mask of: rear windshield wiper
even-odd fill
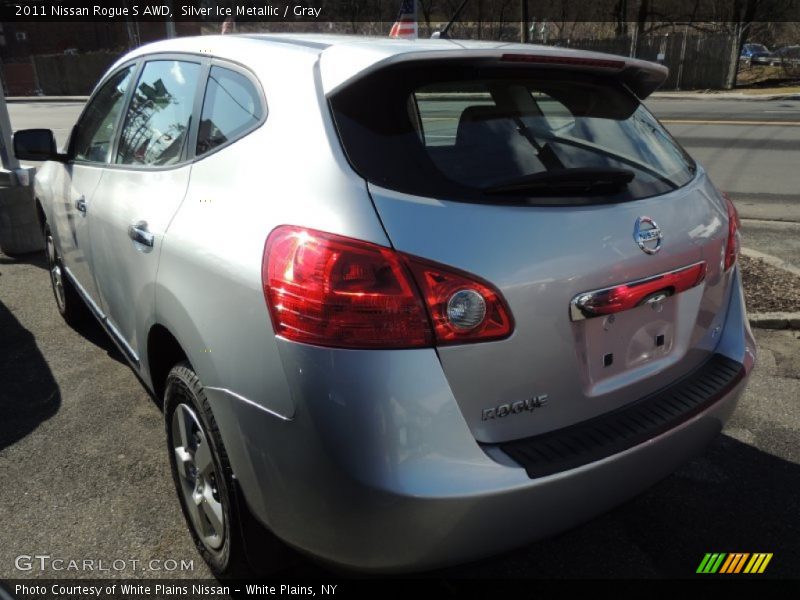
[[[604,156],[627,165],[652,176],[667,185],[670,190],[676,189],[680,186],[658,170],[635,158],[616,153],[594,143],[585,140],[581,140],[574,138],[555,135],[542,136],[549,142],[558,143],[578,148]]]
[[[504,194],[547,195],[605,194],[618,192],[634,179],[635,175],[633,171],[625,169],[605,168],[566,168],[531,174],[505,182],[487,187],[482,189],[483,193],[491,195],[499,195]]]

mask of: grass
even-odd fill
[[[796,85],[800,79],[800,66],[777,66],[757,65],[747,66],[740,64],[736,84],[736,90],[746,94],[758,95],[776,93],[795,93],[800,91],[800,85]]]

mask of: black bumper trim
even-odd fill
[[[720,354],[714,354],[703,364],[691,373],[667,387],[610,413],[561,429],[535,436],[495,445],[525,469],[529,477],[533,479],[572,469],[613,455],[645,442],[685,422],[723,397],[746,376],[743,365]]]

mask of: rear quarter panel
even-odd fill
[[[260,57],[248,63],[262,83],[268,106],[267,122],[246,137],[195,162],[186,198],[169,228],[163,248],[156,289],[156,320],[175,334],[204,385],[227,389],[282,417],[292,418],[294,410],[261,286],[261,266],[264,246],[269,232],[280,224],[302,225],[389,245],[373,208],[365,184],[346,164],[329,118],[327,104],[320,91],[316,55],[265,45]]]

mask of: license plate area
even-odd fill
[[[677,317],[677,298],[673,296],[664,298],[657,303],[647,304],[619,313],[584,321],[579,326],[583,331],[579,336],[578,345],[590,386],[602,380],[616,377],[626,372],[634,371],[646,364],[668,356],[673,351],[676,337],[675,333]]]
[[[577,294],[570,303],[570,313],[583,386],[588,396],[601,395],[643,379],[675,362],[687,350],[696,311],[685,311],[686,305],[699,305],[706,273],[706,264],[702,261],[679,269],[597,290]]]
[[[669,296],[656,303],[647,304],[619,313],[574,323],[575,345],[581,365],[581,377],[588,396],[599,395],[629,384],[657,371],[674,361],[671,356],[680,351],[678,341],[684,337],[679,330],[678,308],[680,297]]]

